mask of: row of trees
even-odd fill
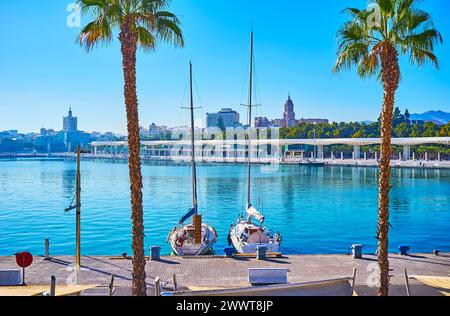
[[[340,123],[320,124],[315,125],[311,124],[300,124],[294,127],[280,129],[280,137],[283,139],[313,139],[315,134],[317,138],[380,138],[380,121],[371,123],[360,123],[352,122],[348,123],[342,122]],[[398,108],[394,112],[400,113],[393,122],[392,135],[397,138],[412,137],[450,137],[450,123],[440,126],[432,122],[427,122],[424,124],[412,123]],[[423,155],[427,152],[434,158],[438,153],[447,157],[450,153],[449,147],[444,145],[423,145],[421,146],[415,146],[411,149],[419,155]],[[325,150],[326,153],[332,152],[339,153],[337,152],[351,153],[353,149],[349,146],[338,146],[328,146]],[[380,146],[369,146],[363,149],[369,152],[380,151]],[[393,152],[400,153],[402,149],[393,147]]]
[[[294,127],[280,129],[280,137],[283,139],[314,139],[314,132],[317,138],[380,138],[380,123],[376,122],[368,124],[364,123],[356,123],[352,122],[348,123],[340,122],[342,123],[318,124],[319,125],[306,124],[300,124]],[[440,126],[432,122],[428,122],[422,125],[417,124],[412,125],[408,123],[402,123],[393,126],[392,133],[393,137],[450,137],[450,123]]]

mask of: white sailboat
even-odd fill
[[[170,242],[173,252],[179,256],[195,256],[204,255],[212,252],[212,249],[217,240],[217,234],[214,227],[202,222],[202,216],[198,211],[197,188],[197,181],[195,155],[195,136],[193,90],[192,63],[190,63],[190,105],[189,109],[191,113],[191,158],[192,180],[192,207],[186,215],[182,217],[179,223],[168,235],[167,242]],[[185,225],[184,223],[192,217],[192,223]]]
[[[229,241],[234,247],[238,253],[245,254],[257,252],[257,248],[262,246],[266,247],[267,252],[272,253],[280,252],[279,251],[281,240],[281,234],[270,231],[264,224],[265,218],[251,203],[251,169],[252,165],[251,156],[251,138],[250,133],[252,126],[252,112],[253,102],[252,98],[253,80],[253,30],[251,36],[250,63],[250,77],[249,90],[248,113],[249,135],[247,143],[248,151],[248,179],[247,198],[246,215],[242,215],[237,219],[236,224],[231,226],[229,236]]]

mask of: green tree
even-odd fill
[[[393,126],[397,126],[399,124],[404,121],[404,118],[401,112],[399,107],[395,107],[393,117]]]
[[[176,15],[167,11],[171,0],[79,0],[78,2],[84,15],[94,20],[83,27],[78,37],[78,43],[89,52],[99,44],[109,44],[113,39],[113,33],[116,28],[119,32],[119,39],[121,46],[122,60],[124,79],[124,94],[127,120],[129,155],[129,172],[130,180],[132,220],[133,276],[133,286],[132,291],[134,296],[146,296],[146,283],[144,241],[144,232],[142,198],[142,178],[141,171],[138,108],[138,101],[136,89],[136,61],[137,49],[141,48],[145,51],[151,51],[155,50],[159,42],[168,42],[178,46],[184,46],[182,32],[179,26],[180,22]]]
[[[365,136],[364,130],[359,130],[359,131],[355,133],[352,137],[353,138],[364,138]]]
[[[439,137],[450,137],[450,123],[445,124],[447,125],[442,126],[439,132]]]
[[[410,124],[411,121],[410,120],[411,116],[407,108],[405,111],[404,118],[405,118],[405,122],[408,124]]]
[[[410,126],[405,122],[401,123],[394,128],[394,132],[395,136],[401,138],[408,137],[410,134],[410,129],[409,131]]]
[[[422,133],[423,133],[423,129],[420,125],[416,123],[416,124],[413,125],[411,132],[411,137],[421,137]]]
[[[399,85],[400,75],[399,54],[407,55],[410,62],[419,66],[429,62],[438,67],[438,60],[434,52],[435,43],[443,41],[440,33],[435,29],[429,14],[418,9],[420,1],[416,0],[377,0],[371,2],[380,9],[380,16],[375,20],[377,10],[373,8],[364,10],[349,7],[346,11],[350,16],[350,20],[344,24],[338,33],[339,40],[338,59],[333,71],[336,72],[356,66],[358,74],[362,77],[378,75],[381,80],[384,90],[384,95],[381,117],[381,136],[382,140],[381,149],[379,187],[378,254],[378,259],[380,278],[380,287],[377,294],[386,297],[389,293],[389,264],[388,253],[390,170],[392,129],[396,92]]]
[[[423,137],[436,137],[438,133],[438,128],[435,123],[430,122],[426,122],[424,128],[424,130],[422,134]]]

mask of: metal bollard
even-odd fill
[[[412,250],[411,249],[409,246],[403,245],[404,246],[400,246],[399,249],[399,255],[403,256],[407,256],[408,255],[408,251]]]
[[[160,261],[160,255],[161,247],[157,246],[152,246],[150,250],[151,254],[151,260],[154,261]]]
[[[46,240],[45,238],[45,249],[44,258],[45,256],[44,260],[48,260],[52,259],[50,257],[50,250],[49,252],[50,243],[48,237]]]
[[[362,254],[363,245],[361,244],[355,244],[353,245],[352,246],[352,251],[353,259],[362,259],[363,255]]]
[[[235,252],[235,249],[232,247],[226,247],[228,248],[224,248],[224,253],[225,251],[226,258],[232,258]]]
[[[265,246],[258,246],[257,249],[257,260],[265,260],[267,256],[267,247]]]

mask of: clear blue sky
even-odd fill
[[[349,6],[364,8],[367,4],[366,0],[313,1],[290,0],[271,1],[267,0],[174,0],[170,9],[181,17],[187,48],[176,50],[162,44],[157,52],[149,54],[138,53],[138,90],[141,125],[146,126],[153,122],[173,126],[188,124],[187,114],[180,109],[187,81],[189,59],[193,60],[196,80],[203,109],[196,114],[200,123],[206,112],[214,112],[223,107],[233,107],[245,117],[245,108],[239,106],[245,99],[245,88],[248,69],[249,24],[254,21],[256,68],[260,94],[259,102],[263,105],[255,114],[275,118],[282,117],[282,107],[289,91],[294,101],[298,118],[322,117],[335,121],[351,121],[376,120],[381,107],[382,93],[380,85],[375,79],[361,81],[353,71],[333,76],[331,69],[336,59],[336,32],[346,17],[339,12]],[[24,132],[38,131],[40,127],[61,129],[63,116],[70,105],[79,119],[79,128],[85,130],[126,132],[125,113],[123,104],[121,58],[117,41],[108,48],[101,48],[88,55],[75,44],[77,30],[66,26],[66,6],[72,1],[48,0],[44,1],[8,1],[2,4],[0,26],[2,43],[0,51],[0,130],[17,129]],[[450,4],[448,0],[424,0],[423,8],[433,15],[435,23],[444,36],[444,44],[436,50],[442,63],[439,73],[429,66],[420,69],[410,66],[403,58],[402,65],[403,78],[398,92],[397,105],[414,113],[435,109],[450,111]]]

